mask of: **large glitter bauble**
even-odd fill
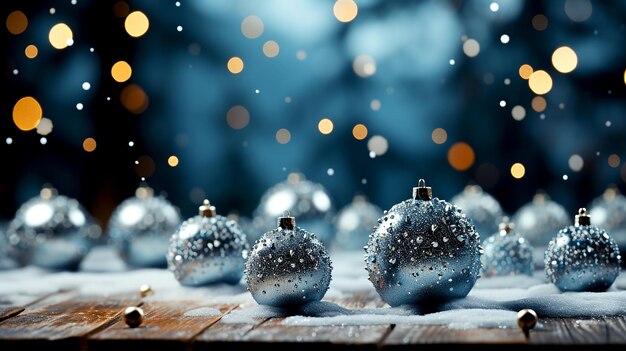
[[[485,240],[482,245],[484,252],[482,256],[482,271],[484,276],[488,277],[497,276],[520,275],[533,275],[533,248],[527,240],[517,231],[513,231],[514,225],[505,217],[500,225],[500,230]]]
[[[525,238],[536,248],[543,249],[559,230],[570,223],[569,216],[563,206],[549,199],[546,194],[540,192],[536,194],[531,202],[524,205],[517,211],[512,220],[516,225],[517,230],[524,234]]]
[[[14,219],[10,223],[6,234],[9,256],[20,265],[26,265],[30,264],[48,269],[59,270],[75,270],[91,248],[95,246],[102,233],[100,226],[96,224],[90,214],[81,206],[77,200],[57,194],[55,189],[44,187],[41,191],[40,195],[29,200],[19,208]]]
[[[366,247],[365,261],[370,280],[383,300],[392,306],[407,304],[441,302],[466,296],[474,285],[479,275],[481,264],[480,260],[481,252],[479,235],[476,231],[472,222],[461,210],[448,202],[431,197],[431,190],[421,178],[418,187],[413,188],[413,197],[395,205],[378,220],[379,224],[370,236]]]
[[[254,245],[245,266],[245,276],[249,290],[256,301],[260,304],[281,307],[297,306],[322,299],[329,287],[332,269],[331,260],[324,245],[314,235],[299,227],[295,227],[295,218],[287,215],[279,218],[278,227],[265,233]]]
[[[489,235],[498,231],[498,226],[501,221],[504,214],[499,203],[494,197],[483,191],[481,187],[477,185],[468,185],[461,193],[453,197],[450,202],[462,210],[472,221],[476,228],[477,232],[483,235]]]
[[[135,196],[124,200],[114,211],[109,221],[108,228],[111,241],[127,264],[138,267],[164,267],[166,263],[166,255],[169,245],[169,241],[172,235],[178,228],[181,222],[181,218],[177,208],[161,196],[155,197],[151,188],[145,187],[138,187]]]
[[[239,282],[243,274],[245,258],[247,257],[248,249],[245,235],[236,222],[223,216],[217,215],[214,207],[206,199],[199,210],[199,215],[191,218],[182,223],[179,229],[172,235],[167,256],[168,267],[174,274],[181,285],[192,286],[197,286],[221,282],[235,284]]]
[[[336,244],[338,248],[346,250],[361,250],[367,243],[368,237],[381,215],[382,211],[379,207],[371,203],[363,196],[355,196],[352,202],[346,206],[340,211],[335,219],[336,237]]]
[[[300,173],[290,173],[286,181],[279,183],[268,189],[262,197],[260,203],[254,212],[254,226],[258,228],[257,233],[250,233],[250,239],[255,240],[263,233],[273,228],[276,218],[280,216],[284,208],[289,208],[293,216],[297,218],[300,225],[316,235],[326,245],[330,245],[334,237],[334,229],[331,224],[334,217],[334,209],[330,195],[322,185],[305,179],[304,175]]]
[[[589,212],[591,219],[591,224],[598,227],[603,228],[608,231],[619,247],[622,255],[626,254],[626,197],[620,194],[616,187],[611,186],[599,197],[592,201]]]
[[[561,291],[605,291],[611,286],[619,274],[621,257],[617,245],[604,229],[590,225],[591,221],[584,208],[581,208],[576,218],[575,225],[563,228],[550,242],[545,253],[545,272],[549,280],[557,286]]]

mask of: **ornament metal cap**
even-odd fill
[[[587,226],[591,224],[590,221],[590,217],[587,213],[587,212],[586,208],[579,208],[578,213],[575,217],[575,226]]]
[[[619,192],[619,189],[614,185],[616,184],[610,184],[604,192],[603,194],[603,198],[607,201],[614,201],[617,196]]]
[[[52,198],[58,195],[57,191],[54,187],[49,184],[44,184],[40,192],[40,197],[43,199],[47,200]]]
[[[432,191],[431,187],[426,187],[426,184],[424,179],[419,179],[417,187],[413,187],[413,199],[418,200],[426,201],[430,201],[432,197]]]
[[[150,187],[146,185],[142,185],[137,188],[135,192],[135,196],[142,199],[153,197],[154,193],[153,189]]]
[[[214,217],[216,214],[216,210],[215,206],[211,205],[208,199],[204,199],[204,200],[201,206],[199,206],[199,215],[203,217]]]
[[[502,222],[499,225],[499,230],[501,235],[504,235],[509,233],[513,230],[514,226],[514,223],[510,222],[508,216],[507,218],[506,216],[502,218]]]
[[[295,227],[296,222],[295,221],[295,217],[291,216],[289,211],[285,211],[282,217],[278,217],[277,224],[279,228],[293,230]]]

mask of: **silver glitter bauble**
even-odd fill
[[[20,207],[10,224],[6,234],[9,256],[20,265],[30,264],[44,268],[58,270],[65,269],[72,270],[77,269],[80,263],[92,247],[96,245],[102,233],[100,226],[96,224],[90,214],[81,206],[77,200],[57,194],[55,189],[44,187],[41,191],[40,195],[29,200]]]
[[[378,218],[382,215],[382,210],[377,206],[371,203],[363,196],[356,196],[351,203],[346,206],[340,211],[335,219],[336,237],[336,243],[339,248],[346,250],[361,250],[367,243],[368,237],[374,227],[377,223]]]
[[[425,186],[424,180],[420,179],[418,187],[413,188],[413,197],[395,205],[378,220],[379,224],[370,236],[365,255],[366,269],[369,273],[369,279],[385,302],[392,306],[430,302],[439,302],[466,296],[472,288],[479,275],[481,249],[479,245],[480,239],[470,219],[464,215],[462,211],[448,202],[431,197],[431,188]]]
[[[584,208],[581,208],[576,218],[575,225],[563,228],[550,242],[545,253],[545,272],[549,280],[557,286],[561,291],[603,291],[608,289],[613,283],[619,274],[621,257],[617,245],[604,229],[590,225],[591,221]]]
[[[250,239],[255,240],[263,233],[273,228],[276,218],[282,214],[282,209],[289,208],[293,216],[297,217],[300,225],[316,235],[325,244],[329,246],[334,237],[334,229],[331,224],[334,216],[334,209],[330,195],[322,185],[305,179],[304,175],[300,173],[290,173],[286,181],[277,184],[266,191],[254,213],[254,226],[258,228],[257,233],[250,233]]]
[[[570,223],[569,216],[564,208],[559,204],[550,200],[546,194],[540,192],[536,194],[531,202],[523,206],[517,211],[512,220],[516,225],[517,230],[524,234],[525,238],[536,248],[545,248],[549,242],[559,230]]]
[[[483,191],[481,187],[477,185],[468,185],[461,193],[453,197],[450,202],[462,210],[472,221],[476,228],[477,232],[483,235],[490,235],[498,230],[498,225],[501,221],[504,214],[499,203],[494,197]]]
[[[141,187],[136,190],[136,196],[124,200],[114,211],[109,221],[108,228],[111,242],[118,250],[123,259],[131,266],[144,267],[162,267],[166,265],[166,254],[168,250],[170,237],[177,229],[181,222],[181,218],[177,208],[163,197],[155,197],[151,188]]]
[[[168,267],[174,274],[181,285],[196,286],[221,282],[235,284],[239,282],[243,274],[244,264],[248,249],[245,235],[236,222],[216,214],[215,208],[206,199],[199,210],[199,215],[191,218],[182,223],[179,229],[172,235],[167,256]]]
[[[598,227],[603,228],[608,231],[617,244],[622,254],[626,254],[626,197],[620,194],[617,188],[613,186],[606,189],[605,193],[591,202],[589,211],[591,219],[591,224]]]
[[[500,225],[500,230],[485,240],[482,245],[484,252],[482,256],[482,272],[487,277],[496,276],[519,275],[523,274],[532,276],[533,272],[533,248],[530,244],[520,233],[513,231],[514,227],[513,223],[508,222],[508,218],[504,217],[503,221]]]
[[[325,247],[314,235],[299,227],[295,227],[295,218],[287,215],[279,218],[278,227],[265,233],[254,245],[245,266],[245,275],[249,290],[256,301],[260,304],[281,307],[296,306],[321,300],[329,287],[332,268],[330,258]]]

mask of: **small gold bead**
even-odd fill
[[[152,290],[151,286],[147,284],[144,284],[140,286],[140,295],[141,297],[145,297],[154,295],[154,291]]]
[[[538,320],[538,317],[535,311],[531,309],[521,309],[517,314],[517,323],[519,327],[525,331],[527,331],[534,328]]]
[[[135,328],[141,325],[143,321],[144,317],[144,312],[141,308],[137,307],[133,307],[131,306],[132,307],[127,307],[124,312],[124,320],[127,325],[132,328]]]

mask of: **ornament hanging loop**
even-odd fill
[[[203,217],[212,217],[216,216],[216,210],[215,206],[211,205],[208,199],[204,199],[204,200],[201,206],[199,206],[199,215]]]
[[[575,217],[575,226],[587,226],[591,224],[590,221],[590,217],[587,213],[587,212],[586,208],[579,208],[578,213]]]
[[[431,187],[427,187],[424,179],[419,179],[417,187],[413,187],[413,199],[418,200],[426,201],[430,201],[432,197],[432,191]]]
[[[278,217],[278,219],[277,224],[279,228],[284,229],[293,230],[295,227],[295,217],[291,216],[289,211],[285,210],[282,217]]]

